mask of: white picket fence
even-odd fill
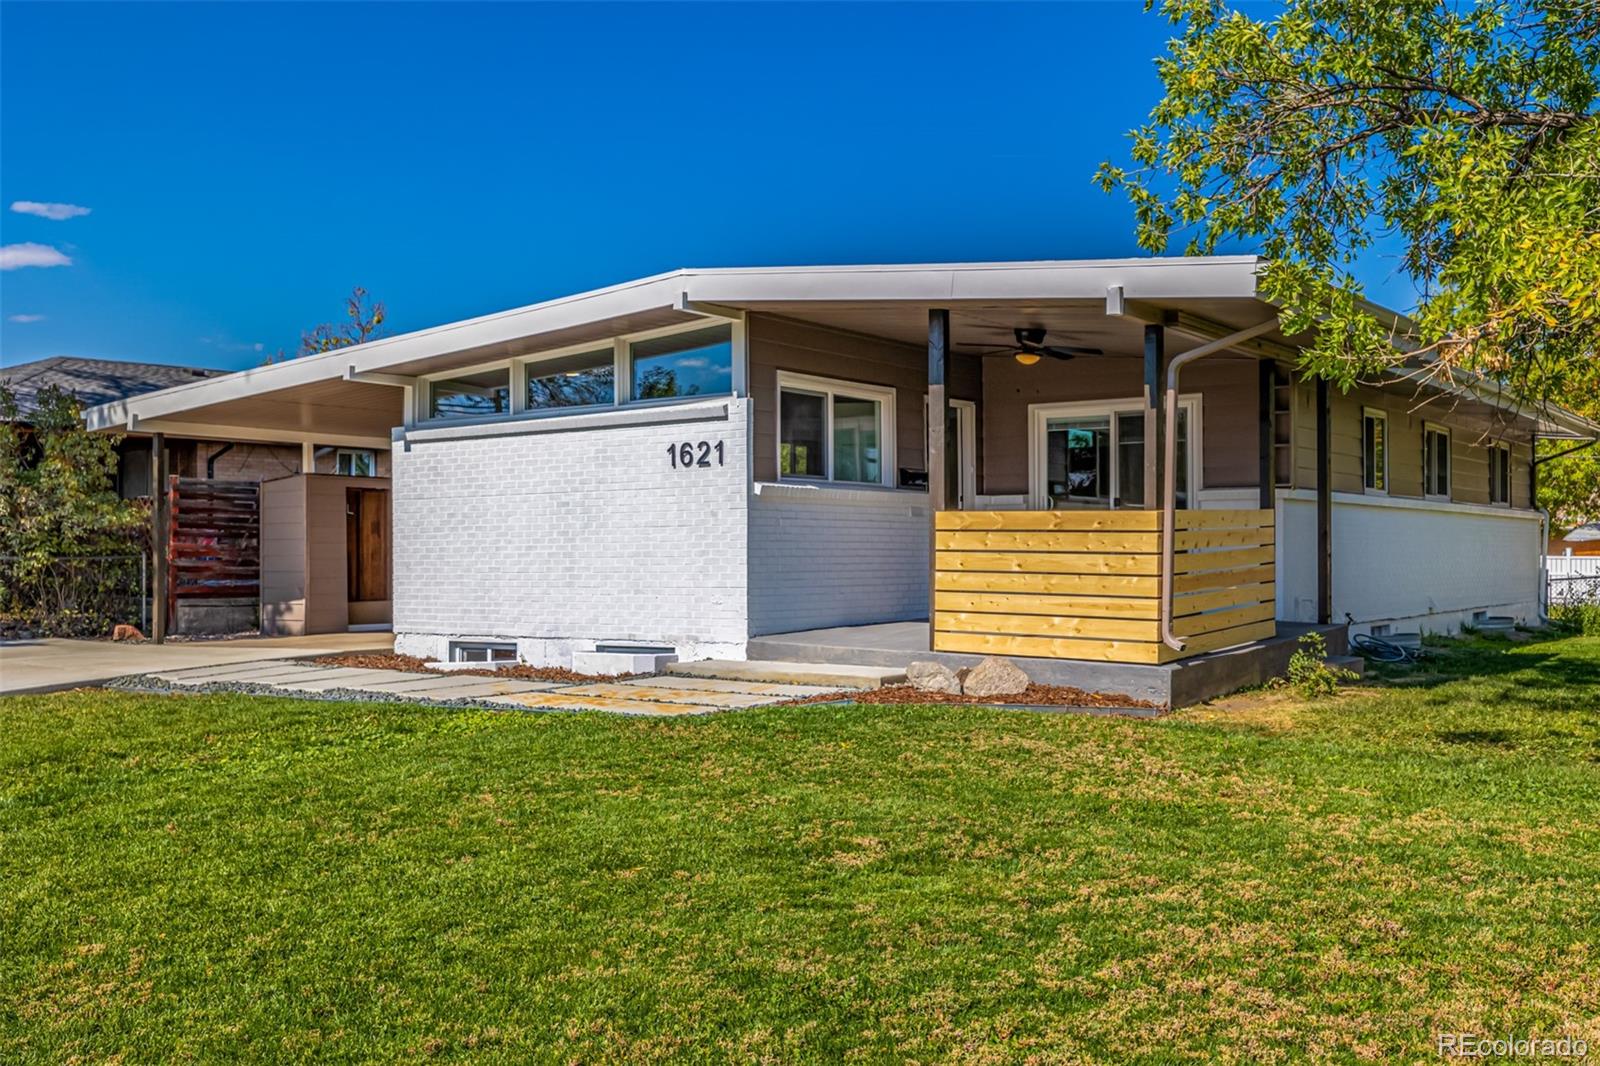
[[[1600,556],[1547,555],[1545,559],[1548,588],[1548,602],[1554,604],[1592,602],[1600,602]]]

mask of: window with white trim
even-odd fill
[[[1032,480],[1036,505],[1048,509],[1142,508],[1146,506],[1144,408],[1137,398],[1105,402],[1078,402],[1030,406]],[[1198,448],[1190,445],[1199,418],[1199,398],[1182,397],[1176,415],[1176,505],[1180,508],[1191,506],[1191,486],[1196,482]]]
[[[429,418],[440,419],[491,417],[510,413],[510,370],[506,365],[429,382]]]
[[[894,467],[893,450],[895,390],[780,372],[779,376],[778,473],[781,480],[808,480],[893,486]]]
[[[532,411],[552,409],[612,405],[615,401],[615,347],[609,344],[602,348],[526,364],[526,409]]]
[[[1386,493],[1388,488],[1388,455],[1387,451],[1388,421],[1386,412],[1371,408],[1364,408],[1362,414],[1363,485],[1367,492]]]
[[[1502,443],[1490,444],[1489,450],[1490,504],[1509,506],[1511,502],[1511,450],[1508,444]]]
[[[1449,430],[1439,426],[1425,425],[1423,446],[1424,482],[1424,494],[1427,498],[1450,499],[1451,440]]]
[[[636,401],[675,398],[729,395],[733,390],[733,342],[731,325],[725,324],[634,341],[628,345],[631,370],[631,398]]]
[[[449,646],[450,662],[459,663],[513,663],[517,661],[517,651],[515,643],[481,642],[451,642]]]
[[[377,477],[376,451],[361,449],[342,449],[336,449],[335,462],[335,474],[356,477]]]

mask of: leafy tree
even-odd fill
[[[1256,247],[1269,260],[1260,283],[1291,334],[1317,327],[1303,366],[1347,387],[1360,376],[1409,356],[1429,356],[1428,372],[1445,379],[1466,370],[1505,382],[1531,405],[1554,401],[1599,414],[1595,370],[1600,319],[1600,0],[1287,0],[1266,17],[1254,18],[1215,0],[1163,0],[1159,9],[1180,29],[1157,67],[1166,93],[1132,138],[1132,166],[1102,163],[1096,181],[1131,198],[1143,247],[1160,253],[1182,234],[1192,255],[1209,253],[1225,242]],[[1374,316],[1354,272],[1360,260],[1392,251],[1417,291],[1417,311],[1409,322]]]
[[[362,343],[381,335],[381,328],[386,318],[386,307],[382,302],[373,300],[364,288],[358,286],[353,288],[345,303],[346,321],[337,323],[322,323],[303,333],[295,358],[302,357]],[[265,360],[263,365],[284,361],[288,356],[280,349]]]
[[[122,567],[92,560],[139,555],[145,548],[146,512],[140,504],[119,498],[114,489],[119,436],[89,433],[82,422],[80,405],[73,395],[55,388],[41,389],[24,424],[12,392],[0,385],[0,610],[50,632],[96,632],[108,627],[114,605],[137,604],[137,563]]]

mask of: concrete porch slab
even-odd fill
[[[1022,657],[1011,657],[1035,682],[1075,687],[1087,691],[1125,696],[1171,708],[1190,705],[1282,676],[1300,635],[1315,630],[1324,634],[1330,655],[1344,655],[1348,649],[1346,627],[1279,622],[1276,637],[1170,664],[1149,665]],[[900,622],[875,625],[832,628],[756,637],[749,641],[748,654],[776,665],[789,660],[797,666],[822,662],[903,669],[912,661],[938,661],[956,670],[979,663],[982,655],[928,651],[929,631],[927,622]]]

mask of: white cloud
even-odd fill
[[[55,247],[31,242],[0,246],[0,270],[11,270],[27,267],[50,267],[71,265],[72,259]]]
[[[11,205],[11,210],[18,213],[32,215],[56,221],[64,220],[89,214],[92,209],[73,204],[48,202],[16,201]]]
[[[41,314],[29,314],[23,313],[8,316],[8,321],[21,324],[27,324],[39,322],[45,320],[46,316]]]

